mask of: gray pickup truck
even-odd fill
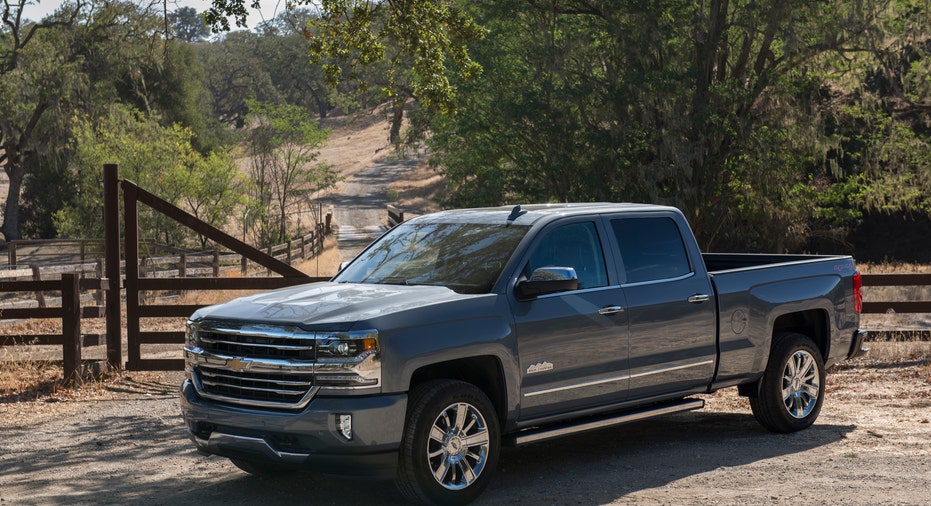
[[[850,256],[725,254],[702,254],[683,215],[676,208],[637,204],[558,204],[447,211],[415,218],[392,229],[368,247],[329,282],[312,284],[245,297],[197,311],[187,324],[186,375],[180,400],[187,430],[199,451],[229,457],[236,466],[252,474],[275,474],[301,469],[342,476],[393,477],[404,497],[422,503],[463,504],[477,497],[493,477],[502,444],[522,445],[704,406],[698,395],[733,386],[749,398],[753,414],[766,429],[785,433],[813,425],[824,399],[826,368],[862,353],[863,332],[859,331],[860,279]]]

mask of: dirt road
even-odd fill
[[[386,230],[387,215],[386,206],[388,202],[387,194],[389,184],[411,168],[415,161],[394,161],[390,159],[383,159],[364,168],[348,177],[339,187],[335,193],[324,200],[334,208],[334,219],[338,227],[336,235],[343,260],[349,260]]]
[[[831,373],[828,396],[818,423],[810,429],[791,435],[773,435],[758,427],[744,401],[728,391],[705,397],[709,406],[704,410],[504,451],[496,480],[476,504],[590,505],[601,504],[910,504],[931,505],[931,382],[926,361],[911,361],[907,357],[894,363],[859,359],[856,366]],[[153,505],[304,504],[327,505],[364,504],[403,504],[391,483],[337,480],[313,475],[261,480],[242,473],[222,458],[199,456],[185,437],[176,395],[181,373],[127,373],[119,382],[70,394],[72,400],[0,404],[0,504],[136,504]]]

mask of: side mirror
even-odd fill
[[[529,280],[519,281],[515,287],[515,295],[518,300],[525,301],[532,300],[541,295],[576,290],[578,289],[578,277],[576,271],[570,267],[542,267],[534,270]]]

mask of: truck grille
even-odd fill
[[[300,409],[307,405],[316,391],[314,370],[315,348],[314,334],[305,332],[298,328],[261,325],[243,325],[208,322],[194,326],[194,342],[189,341],[185,349],[188,370],[200,395],[213,400],[249,406],[284,409]]]
[[[215,330],[213,331],[203,330],[199,335],[200,347],[210,353],[235,356],[247,356],[253,358],[280,359],[289,360],[305,360],[309,361],[314,359],[314,345],[315,341],[311,338],[296,339],[292,337],[274,337],[265,335],[233,334],[225,334]]]

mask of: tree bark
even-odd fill
[[[21,239],[21,235],[19,219],[20,213],[20,199],[25,172],[22,165],[11,157],[7,161],[6,171],[9,179],[9,185],[3,215],[3,224],[0,231],[3,235],[5,240],[9,241]]]

